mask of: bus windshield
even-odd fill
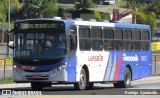
[[[51,30],[46,30],[40,29],[38,30],[33,31],[35,32],[27,31],[29,32],[25,31],[26,32],[21,31],[17,33],[15,33],[15,54],[15,58],[19,58],[24,59],[24,58],[29,59],[52,59],[61,58],[65,56],[66,54],[66,43],[65,32],[55,32]]]

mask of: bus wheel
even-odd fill
[[[31,86],[33,91],[41,91],[43,88],[43,83],[39,82],[31,82]]]
[[[114,83],[114,87],[119,88],[129,88],[131,85],[131,72],[129,68],[127,67],[124,74],[124,81],[119,81],[116,83]]]
[[[86,87],[87,80],[86,77],[86,73],[84,69],[82,67],[80,75],[80,81],[74,84],[74,88],[78,90],[84,90]]]

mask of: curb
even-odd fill
[[[156,80],[160,80],[160,76],[149,76],[151,77],[142,78],[142,79],[135,80],[132,82],[152,82]]]
[[[0,84],[0,89],[15,88],[20,88],[27,87],[31,87],[30,84],[31,83],[16,83],[18,84],[14,83],[16,84]]]

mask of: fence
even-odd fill
[[[13,62],[13,58],[7,58],[5,59],[0,59],[0,79],[4,78],[8,78],[12,77],[12,68]]]
[[[6,57],[6,50],[7,48],[6,43],[2,43],[4,44],[0,44],[0,79],[5,78],[11,77],[12,75],[12,69],[13,59],[11,57],[9,58]],[[12,56],[12,54],[13,50],[11,48],[10,50],[10,54],[11,52],[10,56]]]
[[[160,74],[160,51],[155,51],[157,52],[153,52],[152,57],[152,74]]]

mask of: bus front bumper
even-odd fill
[[[21,83],[26,82],[67,82],[68,78],[67,75],[67,71],[64,69],[54,71],[56,70],[54,70],[46,72],[26,72],[20,69],[14,68],[13,71],[13,81],[16,82],[20,82],[18,83],[23,82]]]

